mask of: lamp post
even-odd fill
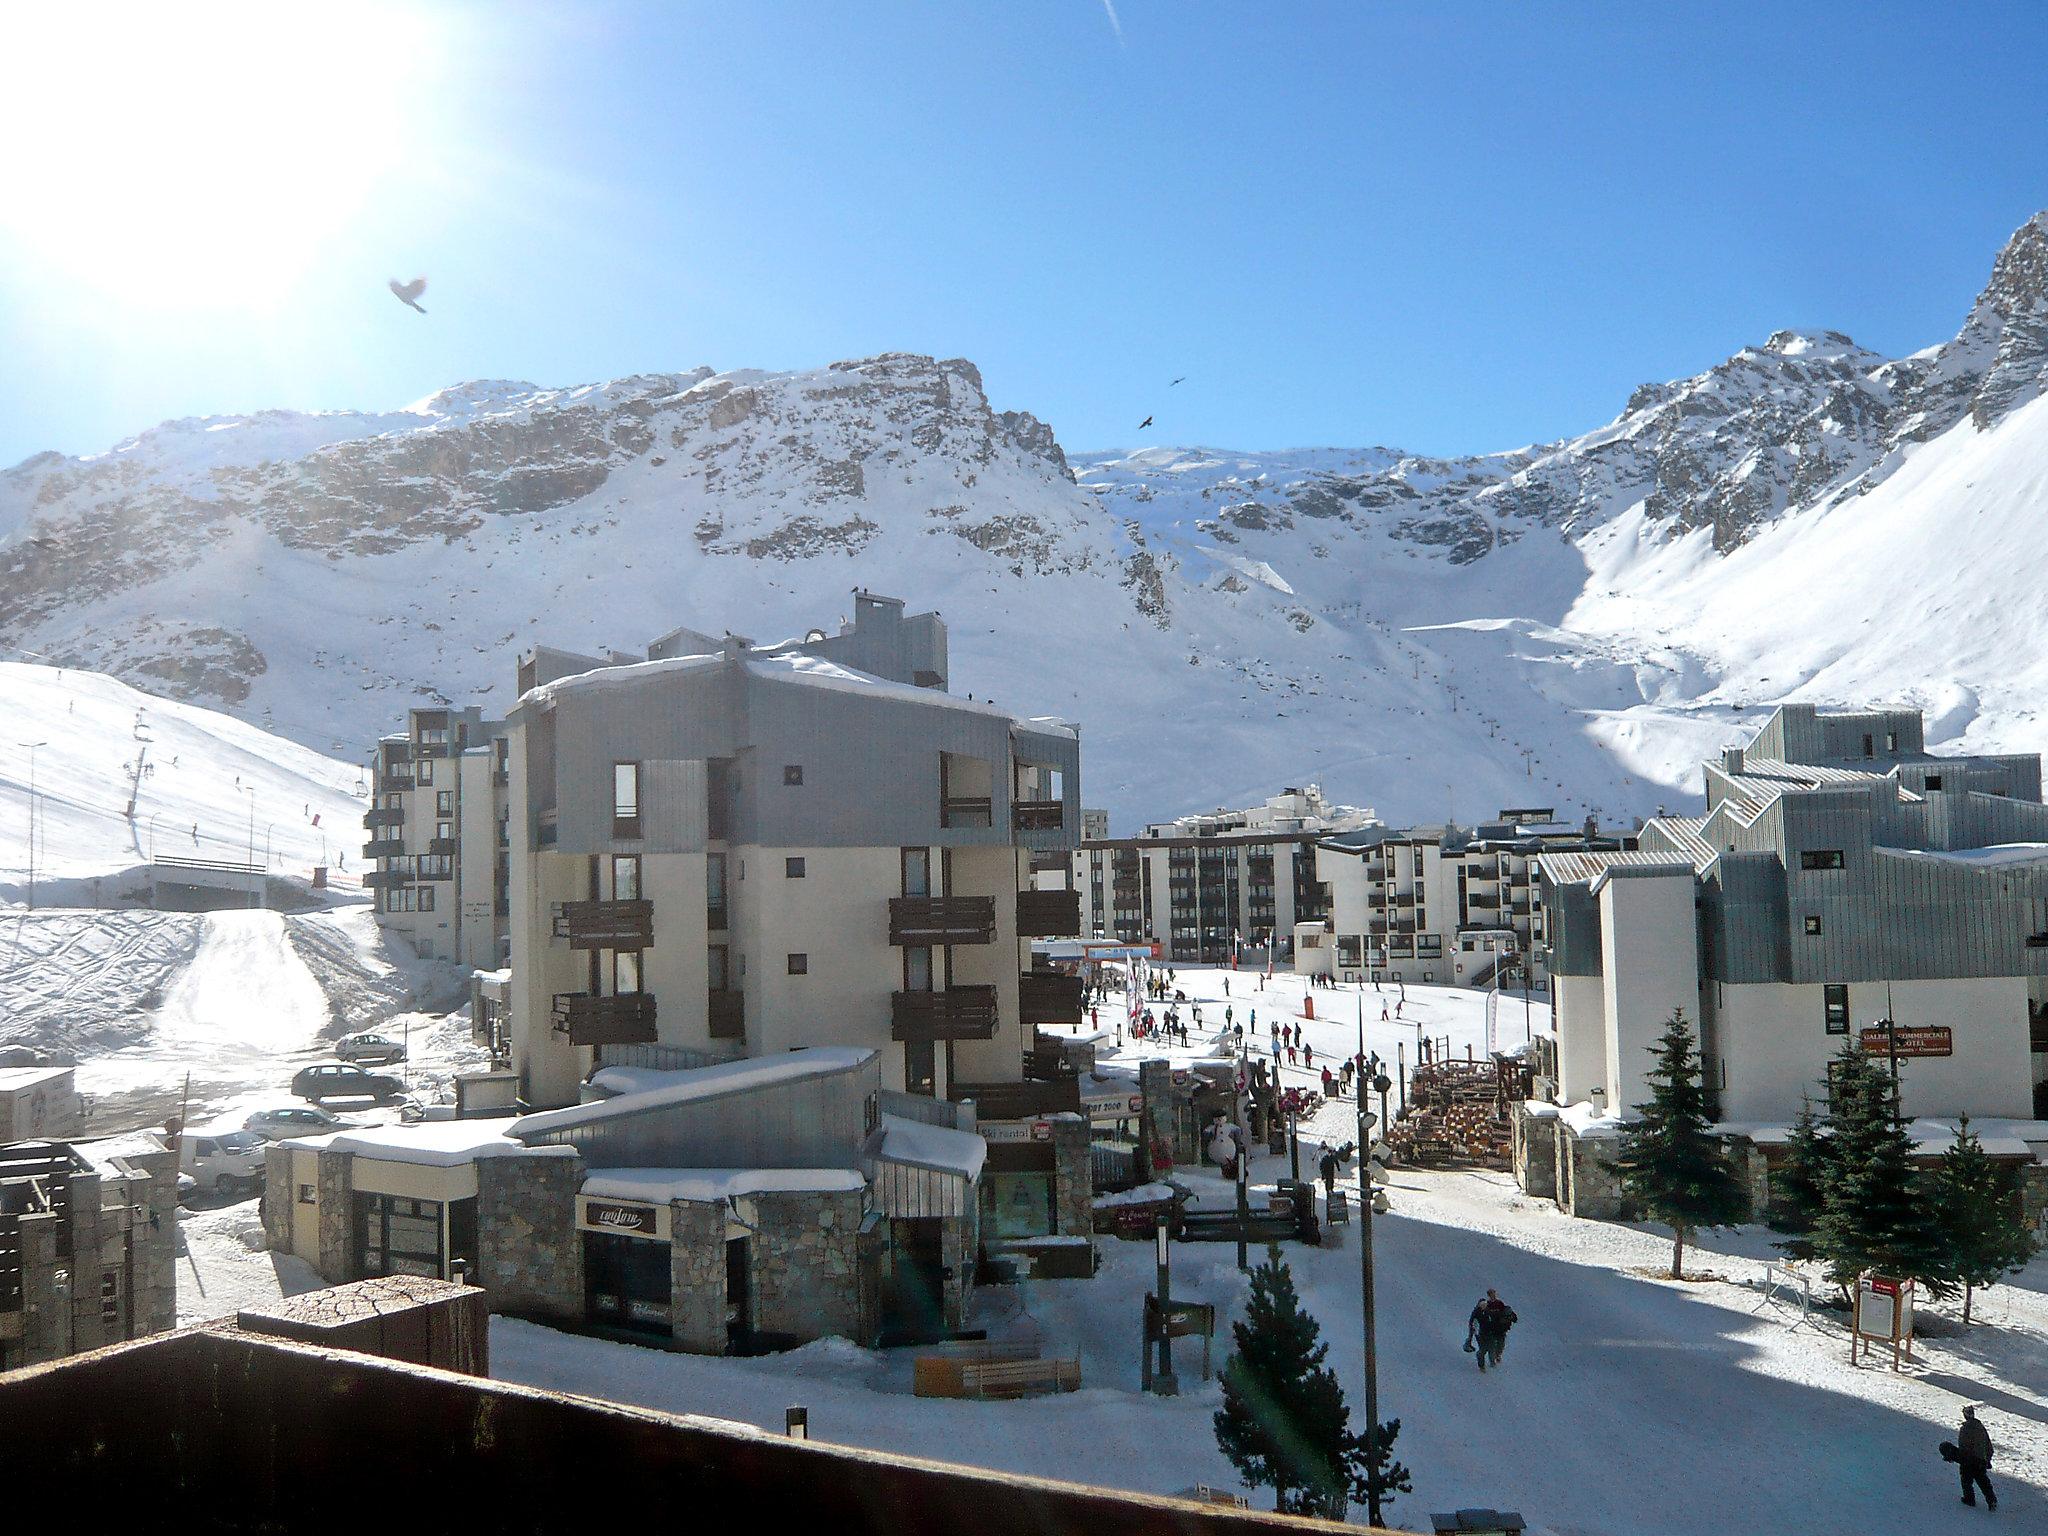
[[[1366,1108],[1366,1098],[1361,1081],[1357,1102],[1361,1275],[1365,1412],[1368,1483],[1368,1520],[1374,1528],[1383,1524],[1378,1483],[1372,1475],[1380,1428],[1377,1404],[1375,1285],[1373,1254],[1373,1204],[1371,1143],[1369,1139],[1372,1118]],[[1365,1056],[1362,998],[1358,1018],[1358,1055]]]
[[[36,753],[39,748],[48,745],[47,741],[17,742],[20,747],[27,749],[30,755],[30,769],[28,799],[28,872],[27,905],[29,911],[34,911],[36,864]]]

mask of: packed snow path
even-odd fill
[[[151,1042],[82,1064],[79,1074],[80,1091],[98,1095],[178,1085],[189,1071],[196,1084],[248,1084],[279,1075],[278,1062],[314,1050],[330,1015],[326,995],[289,940],[284,916],[261,910],[207,913],[197,952],[166,993]]]

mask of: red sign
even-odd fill
[[[1052,1137],[1052,1128],[1048,1121],[1039,1120],[1032,1123],[1030,1129],[1030,1136],[1033,1141],[1050,1141]]]
[[[1949,1057],[1953,1055],[1952,1030],[1945,1026],[1896,1026],[1890,1027],[1863,1027],[1859,1036],[1862,1049],[1868,1053],[1878,1055],[1896,1054],[1901,1057]]]

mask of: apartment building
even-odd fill
[[[1502,968],[1543,986],[1545,930],[1535,862],[1546,850],[1621,850],[1629,840],[1623,833],[1603,833],[1589,820],[1584,826],[1560,821],[1549,807],[1505,808],[1495,820],[1468,828],[1449,824],[1397,829],[1377,825],[1344,832],[1317,843],[1316,872],[1329,891],[1329,938],[1303,966],[1341,979],[1484,985]]]
[[[1314,845],[1333,832],[1376,825],[1371,809],[1330,805],[1317,785],[1286,789],[1259,806],[1194,815],[1149,825],[1135,838],[1088,837],[1073,857],[1074,883],[1080,894],[1083,931],[1094,936],[1157,944],[1164,959],[1208,963],[1227,963],[1240,941],[1248,953],[1290,958],[1296,925],[1328,917],[1328,897],[1315,867]]]
[[[648,660],[603,665],[546,682],[523,660],[521,699],[508,718],[512,1048],[523,1101],[534,1106],[569,1105],[609,1053],[657,1045],[686,1065],[818,1045],[876,1048],[887,1088],[954,1100],[1022,1082],[1034,1024],[1079,1021],[1080,980],[1033,967],[1032,938],[1075,936],[1081,919],[1073,892],[1033,890],[1032,858],[1070,854],[1080,825],[1078,732],[946,694],[944,632],[935,615],[902,616],[902,603],[858,592],[852,625],[769,648],[685,630],[657,641]],[[860,670],[833,656],[867,661],[890,672]]]
[[[1705,765],[1705,814],[1649,820],[1635,852],[1543,854],[1539,862],[1556,994],[1560,1099],[1619,1111],[1641,1099],[1650,1045],[1675,1007],[1697,1023],[1716,1111],[1726,1122],[1788,1122],[1824,1079],[1829,1057],[1848,1039],[1901,1058],[1902,1104],[1908,1116],[2024,1119],[2048,1115],[2048,824],[2038,756],[1933,756],[1926,751],[1919,711],[1822,712],[1807,704],[1779,707],[1750,742]]]
[[[508,852],[503,835],[508,780],[503,723],[485,719],[480,709],[440,706],[410,710],[406,732],[381,738],[372,757],[372,803],[363,820],[369,836],[362,853],[375,866],[363,876],[381,925],[405,937],[420,955],[488,968],[501,964],[508,936]]]

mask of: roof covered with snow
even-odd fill
[[[2004,867],[2037,865],[2048,861],[2048,842],[2021,842],[1951,850],[1903,848],[1879,845],[1873,851],[1894,857],[1933,860],[1986,870]]]
[[[878,1054],[872,1049],[853,1047],[811,1047],[784,1053],[694,1069],[603,1068],[591,1079],[596,1086],[613,1090],[614,1098],[521,1116],[509,1126],[509,1134],[522,1138],[575,1128],[783,1084],[859,1070]]]
[[[346,1151],[368,1160],[408,1163],[420,1166],[452,1167],[487,1157],[526,1155],[576,1155],[573,1148],[531,1148],[507,1134],[514,1122],[503,1119],[461,1119],[354,1128],[284,1141],[282,1145],[296,1149]]]
[[[882,1115],[882,1138],[875,1155],[882,1160],[939,1172],[956,1174],[970,1181],[978,1178],[987,1157],[987,1143],[980,1135],[943,1126],[927,1124],[891,1114]]]

